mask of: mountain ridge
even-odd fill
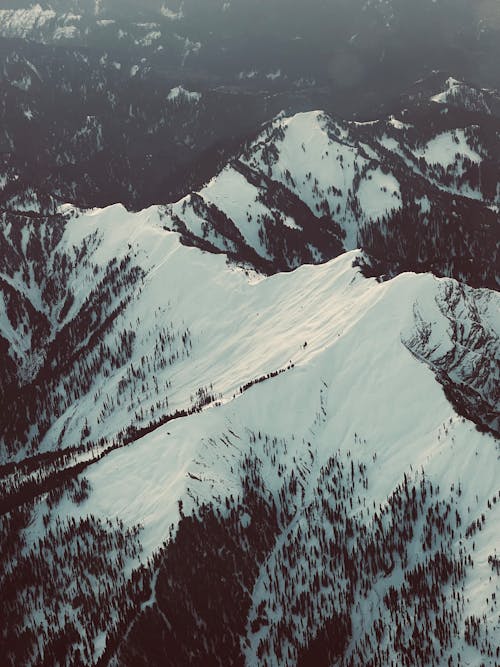
[[[116,603],[99,587],[105,629],[83,615],[95,596],[89,577],[79,566],[80,591],[62,587],[55,599],[68,607],[76,633],[61,619],[50,633],[38,617],[29,617],[33,634],[60,633],[62,655],[74,656],[78,647],[84,665],[114,658],[120,664],[180,660],[188,646],[178,633],[161,642],[164,613],[179,634],[178,618],[164,600],[182,587],[184,600],[193,600],[187,628],[204,614],[196,593],[176,565],[178,556],[189,566],[195,581],[214,566],[220,533],[233,536],[234,549],[242,550],[242,568],[233,572],[228,559],[219,564],[235,595],[243,581],[256,593],[244,594],[245,626],[228,624],[236,648],[247,637],[245,664],[258,664],[267,651],[297,661],[300,645],[307,656],[315,635],[333,612],[356,619],[356,603],[370,606],[353,582],[354,608],[337,602],[304,631],[307,615],[296,621],[289,610],[296,597],[275,598],[283,623],[273,623],[271,609],[262,609],[258,581],[276,578],[288,557],[280,545],[300,542],[299,524],[308,536],[303,548],[313,556],[288,567],[315,590],[314,535],[330,550],[333,542],[317,530],[326,525],[321,493],[342,494],[351,459],[362,471],[354,489],[352,518],[347,501],[333,525],[340,535],[345,521],[363,545],[366,507],[386,503],[415,484],[417,521],[412,529],[423,542],[431,529],[428,556],[434,558],[443,548],[459,579],[444,575],[439,587],[456,595],[465,576],[464,611],[452,617],[461,627],[452,641],[435,630],[428,648],[431,655],[466,653],[494,665],[494,651],[484,639],[469,643],[464,639],[466,618],[486,615],[489,632],[494,635],[496,614],[486,603],[497,584],[489,578],[497,502],[493,504],[497,450],[496,440],[457,414],[434,377],[434,360],[447,359],[451,367],[465,370],[455,381],[474,385],[466,370],[476,367],[475,355],[483,350],[485,363],[498,347],[481,345],[476,334],[477,318],[498,331],[498,293],[487,290],[465,290],[473,305],[463,308],[464,288],[451,279],[406,273],[382,283],[364,277],[354,265],[356,250],[319,266],[310,266],[265,278],[227,265],[225,258],[183,246],[177,234],[164,230],[154,210],[136,215],[116,207],[73,218],[65,231],[69,247],[92,247],[86,270],[93,276],[95,265],[107,267],[109,258],[131,253],[145,275],[132,288],[133,295],[106,335],[97,340],[117,353],[119,332],[135,327],[130,359],[94,370],[93,385],[51,425],[41,450],[95,439],[98,433],[112,445],[127,413],[137,425],[159,418],[166,407],[150,410],[167,393],[170,412],[198,400],[198,409],[160,425],[86,467],[73,482],[26,498],[32,523],[19,532],[8,530],[14,545],[21,536],[36,563],[42,555],[53,575],[53,536],[79,525],[89,546],[97,534],[113,548],[115,527],[128,534],[126,552],[101,580],[118,592],[117,583],[132,576],[138,587],[119,594],[120,614],[112,621]],[[415,604],[398,582],[407,579],[419,562],[434,570],[416,548],[408,546],[408,563],[395,547],[393,557],[396,575],[390,577],[391,559],[373,562],[373,574],[362,575],[371,599],[388,594],[390,585]],[[361,665],[370,653],[359,632],[373,632],[359,618],[340,642],[345,659]],[[384,632],[384,650],[398,659],[419,647],[407,636],[402,646],[389,630],[389,606],[376,607]],[[434,530],[427,511],[428,483],[444,514],[448,502],[461,517],[442,532]],[[223,660],[232,654],[216,632],[209,635],[212,649],[196,648],[201,659]],[[19,469],[3,482],[19,484],[44,472],[42,460],[36,474]],[[456,292],[455,325],[450,325],[450,312],[440,310],[440,299],[450,300],[447,291]],[[335,558],[324,572],[329,581],[344,581],[345,573]],[[189,355],[163,367],[162,359],[187,348],[181,334],[188,332]],[[249,527],[256,521],[270,537],[257,547]],[[107,446],[96,442],[75,460],[93,459]],[[26,597],[23,587],[5,606],[13,612]],[[302,639],[291,646],[277,627],[287,627]],[[474,555],[475,566],[459,575],[463,554]],[[47,600],[47,580],[43,574],[32,585]],[[384,532],[389,543],[396,525],[388,512]],[[193,561],[183,549],[197,549],[199,533],[204,548]],[[145,620],[157,629],[156,639],[140,630]],[[304,609],[315,609],[322,596],[305,598]],[[490,361],[491,385],[494,392],[497,367]],[[482,526],[464,537],[466,527],[478,520]],[[421,355],[434,354],[424,365],[407,347]],[[122,381],[135,383],[130,395],[119,386]],[[436,614],[452,614],[451,607],[437,605]],[[75,571],[73,555],[61,573]],[[90,547],[85,547],[95,568],[101,569]],[[77,548],[69,532],[65,548]],[[52,655],[51,641],[46,641],[45,656]],[[470,345],[470,358],[462,356],[464,345]],[[13,555],[9,568],[21,567]],[[16,633],[13,619],[5,627]],[[156,375],[158,393],[150,382]],[[233,521],[242,527],[233,534]],[[147,376],[139,371],[151,364]]]

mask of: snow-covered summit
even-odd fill
[[[444,89],[430,98],[432,102],[439,104],[459,107],[468,111],[484,113],[488,115],[498,115],[500,112],[500,98],[497,91],[491,89],[479,88],[449,76],[445,83]]]
[[[494,275],[482,282],[491,269],[490,257],[451,268],[449,249],[468,238],[471,217],[485,219],[483,231],[489,234],[497,224],[490,206],[500,200],[500,192],[490,171],[494,163],[489,142],[477,125],[462,127],[445,120],[424,129],[421,120],[408,114],[368,123],[339,121],[320,111],[295,114],[290,117],[281,115],[271,123],[202,189],[167,207],[166,226],[181,233],[189,242],[216,252],[224,252],[265,270],[294,268],[304,263],[315,263],[327,260],[343,251],[361,246],[385,265],[384,273],[393,273],[404,268],[418,270],[420,263],[440,274],[470,280],[472,267],[483,277],[472,282],[495,287],[499,277]],[[402,252],[399,239],[417,233],[421,250],[418,259]],[[379,235],[391,248],[378,248]],[[445,248],[436,248],[444,237],[448,239]],[[448,224],[452,218],[457,219],[452,229]],[[486,247],[481,241],[475,247]]]

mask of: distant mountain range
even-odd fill
[[[168,2],[70,1],[31,3],[20,0],[7,0],[0,16],[0,34],[68,47],[85,47],[144,57],[159,67],[180,67],[206,75],[221,76],[226,80],[255,79],[260,85],[273,76],[281,85],[327,83],[342,94],[344,108],[352,104],[352,89],[367,88],[366,103],[389,93],[395,93],[424,70],[459,68],[462,74],[484,85],[500,85],[497,63],[500,16],[494,2],[483,0],[473,3],[466,0],[426,0],[416,3],[409,0],[375,1],[312,0],[306,4],[298,0],[274,0],[265,3],[242,0],[172,0]]]

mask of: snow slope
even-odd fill
[[[181,246],[178,235],[164,229],[162,212],[154,208],[132,215],[119,206],[72,216],[61,239],[58,252],[86,248],[85,259],[68,278],[74,301],[65,318],[75,318],[111,258],[121,265],[128,256],[142,271],[128,287],[128,300],[99,342],[116,354],[125,339],[118,332],[134,331],[128,355],[118,364],[97,365],[88,389],[69,403],[53,421],[41,443],[41,449],[64,448],[81,441],[103,439],[99,447],[90,449],[87,458],[119,439],[118,432],[130,423],[145,426],[160,415],[188,408],[208,395],[194,414],[185,414],[95,461],[80,474],[90,482],[89,496],[76,504],[69,490],[56,502],[42,494],[24,533],[26,548],[34,547],[49,529],[88,517],[137,531],[142,554],[132,550],[122,561],[123,577],[156,553],[180,521],[180,500],[185,514],[207,502],[225,511],[225,499],[243,493],[240,471],[248,455],[258,460],[265,489],[285,512],[274,543],[253,584],[244,652],[246,665],[259,665],[260,645],[269,649],[275,664],[298,664],[297,645],[305,642],[331,611],[339,589],[335,588],[321,612],[321,596],[312,601],[316,616],[292,616],[280,595],[270,592],[283,590],[284,545],[303,541],[303,553],[314,553],[317,537],[304,537],[303,529],[326,525],[317,506],[324,483],[324,470],[334,455],[348,467],[351,459],[366,466],[367,481],[355,489],[358,500],[347,512],[370,532],[377,525],[367,508],[384,507],[405,477],[418,482],[421,474],[453,504],[464,523],[446,542],[447,553],[474,556],[465,578],[458,628],[446,649],[445,658],[461,653],[473,664],[495,664],[484,643],[469,646],[464,639],[464,618],[479,616],[493,638],[498,631],[498,583],[487,560],[499,549],[494,528],[498,523],[498,452],[496,440],[456,413],[435,377],[432,364],[457,346],[456,329],[462,329],[462,353],[472,341],[465,333],[480,324],[490,332],[490,354],[498,355],[498,294],[484,290],[468,290],[469,307],[449,312],[436,306],[459,284],[451,280],[407,273],[385,283],[363,277],[353,263],[359,254],[356,250],[320,266],[304,266],[291,273],[264,278],[227,264],[224,257]],[[400,585],[411,567],[426,560],[420,544],[409,542],[409,562],[398,561],[391,579],[376,575],[367,596],[358,594],[351,613],[354,628],[345,656],[370,655],[362,633],[371,632],[374,620],[392,626],[389,611],[380,601],[392,585]],[[48,632],[49,612],[29,614],[25,623],[36,633]],[[89,633],[86,640],[95,659],[105,647],[106,632]],[[316,569],[300,556],[293,572],[311,585]],[[280,618],[298,638],[294,647],[273,634]],[[295,475],[302,490],[282,501],[283,480]],[[498,386],[498,367],[493,363],[483,386]],[[401,659],[389,631],[383,644],[396,660]],[[68,389],[68,376],[62,375],[52,389],[54,396]],[[464,529],[484,516],[481,530],[468,539]],[[264,611],[271,624],[256,629],[255,621]],[[166,339],[172,360],[163,364],[162,343]],[[418,343],[431,347],[432,355],[428,361]],[[416,520],[415,535],[426,527],[422,519]],[[472,382],[462,373],[459,381]]]
[[[277,117],[203,188],[166,207],[165,226],[180,232],[189,243],[218,252],[225,252],[256,267],[270,271],[292,269],[305,263],[316,263],[330,259],[343,251],[362,246],[368,254],[396,256],[404,266],[407,256],[395,240],[383,253],[376,247],[372,230],[377,234],[383,223],[402,229],[396,237],[417,233],[421,246],[435,247],[450,257],[449,249],[473,233],[471,219],[486,219],[480,229],[493,231],[495,224],[490,212],[498,197],[494,174],[489,172],[495,162],[489,132],[473,122],[465,125],[462,117],[442,116],[431,107],[422,117],[411,112],[367,123],[341,121],[319,111]],[[430,266],[443,275],[450,275],[442,260],[436,257],[436,250],[426,250],[416,263]],[[467,281],[471,278],[460,269],[451,275]],[[446,228],[451,218],[456,218],[455,230],[462,229],[461,233]],[[485,284],[495,287],[497,278],[493,278]],[[478,274],[488,271],[486,261]],[[456,256],[464,255],[463,249],[456,248]],[[395,269],[387,268],[386,273],[392,274]],[[475,247],[484,247],[482,240]],[[450,238],[456,232],[457,240]]]
[[[237,166],[228,165],[199,195],[206,201],[213,203],[233,222],[243,235],[247,244],[265,259],[270,256],[264,237],[257,235],[265,215],[273,217],[276,209],[266,201],[270,187],[259,181],[262,174],[291,191],[318,217],[329,215],[340,224],[345,236],[344,246],[348,249],[355,249],[358,228],[366,220],[372,220],[401,207],[401,197],[396,177],[381,173],[378,162],[373,162],[349,134],[349,127],[333,121],[322,112],[307,112],[288,118],[279,118],[258,137],[240,159],[254,174],[255,182],[246,174],[239,173]],[[172,214],[180,217],[191,230],[190,220],[184,218],[183,200],[172,207]],[[300,216],[294,223],[298,229],[302,229]],[[360,178],[361,184],[357,185],[356,178]]]

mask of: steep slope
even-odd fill
[[[403,270],[433,271],[439,275],[452,276],[478,286],[498,287],[498,253],[500,240],[498,220],[498,120],[488,117],[478,126],[478,115],[448,106],[444,115],[435,103],[425,103],[394,118],[366,123],[339,121],[319,111],[278,118],[229,165],[202,190],[168,207],[166,225],[200,247],[227,252],[256,266],[283,270],[332,258],[342,249],[350,250],[361,246],[368,253],[371,275],[393,275]]]
[[[180,289],[192,291],[197,283],[195,267],[206,257],[193,250],[188,256],[193,280],[173,288],[173,303],[158,312],[150,307],[158,302],[158,290],[148,277],[158,275],[162,257],[174,277],[183,274],[184,253],[173,251],[178,238],[164,229],[168,216],[162,208],[153,207],[135,215],[118,206],[83,213],[68,207],[60,209],[59,228],[36,218],[16,219],[4,227],[4,259],[1,288],[5,309],[2,324],[3,354],[8,372],[2,382],[4,420],[2,426],[2,459],[6,461],[69,445],[89,450],[114,437],[127,438],[137,429],[178,410],[194,408],[253,380],[240,368],[242,348],[235,346],[231,374],[223,380],[213,376],[213,366],[200,335],[193,327],[198,307],[186,318],[176,304],[190,301]],[[498,397],[489,373],[488,350],[496,355],[494,297],[490,291],[476,292],[449,287],[440,299],[441,314],[455,323],[450,346],[473,346],[474,354],[469,358],[458,352],[455,359],[446,345],[439,356],[426,337],[428,316],[416,314],[416,337],[408,342],[410,349],[444,373],[455,367],[453,385],[462,384],[477,393],[478,409],[471,408],[471,415],[481,423],[497,428],[488,413]],[[251,365],[254,377],[285,367],[290,360],[273,357],[273,364],[259,351]],[[205,188],[217,202],[217,191],[225,204],[240,208],[240,191],[226,187],[214,183]],[[237,312],[241,296],[238,291],[226,297]],[[478,357],[485,361],[484,373],[474,375]],[[366,257],[357,253],[350,261],[366,266]],[[461,319],[477,321],[474,327],[462,325]],[[80,415],[82,409],[91,416],[83,421]],[[211,282],[202,276],[203,290]],[[243,270],[234,268],[235,272],[245,280]],[[81,404],[74,418],[74,403]],[[193,386],[192,377],[198,377],[198,386]],[[200,368],[193,362],[204,359]],[[179,280],[170,277],[164,284]],[[224,350],[224,335],[219,343]],[[217,261],[224,266],[223,255]]]
[[[47,252],[46,274],[63,289],[39,304],[47,323],[38,363],[19,382],[19,394],[4,394],[2,493],[2,653],[11,664],[35,664],[42,659],[77,664],[240,664],[307,665],[319,658],[327,665],[340,657],[344,664],[434,663],[463,660],[496,664],[498,571],[494,526],[498,523],[498,451],[494,438],[457,413],[439,384],[444,373],[456,394],[479,397],[462,412],[492,430],[498,426],[499,301],[496,291],[465,289],[453,280],[406,273],[382,283],[362,276],[357,250],[326,263],[267,278],[226,264],[225,258],[182,246],[177,235],[165,230],[157,208],[132,215],[119,206],[72,216]],[[24,355],[14,322],[1,323],[9,354]],[[14,282],[35,303],[35,284],[27,271]]]

